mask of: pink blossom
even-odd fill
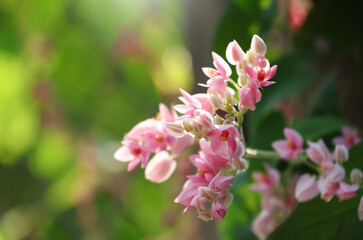
[[[190,135],[186,135],[182,137],[175,138],[172,144],[171,143],[171,148],[170,150],[172,154],[180,154],[186,150],[189,147],[195,143],[195,139],[191,136]]]
[[[310,200],[314,198],[319,194],[319,190],[317,186],[317,184],[315,180],[316,176],[308,174],[303,174],[299,179],[296,185],[295,192],[295,198],[300,202],[305,202]]]
[[[275,141],[272,143],[272,147],[277,151],[281,158],[287,159],[290,158],[297,159],[299,154],[304,151],[303,150],[303,139],[301,135],[296,131],[290,128],[285,128],[284,130],[284,134],[286,138],[286,140],[279,140]]]
[[[271,69],[270,64],[268,60],[263,56],[262,55],[258,55],[254,60],[252,67],[248,66],[245,66],[245,69],[248,76],[250,80],[256,84],[261,87],[264,86],[268,86],[275,83],[275,82],[268,81],[276,74],[277,66],[278,65],[274,65]]]
[[[314,162],[319,165],[324,169],[322,170],[328,170],[333,167],[333,163],[332,158],[324,142],[320,139],[319,141],[315,143],[313,142],[307,141],[309,147],[307,150],[307,154],[310,159]]]
[[[265,173],[261,172],[253,172],[252,174],[252,178],[258,182],[260,182],[256,185],[251,185],[250,188],[255,191],[267,193],[272,191],[276,184],[276,183],[280,181],[280,175],[278,171],[267,164],[264,165],[264,166],[267,172],[267,176]]]
[[[262,210],[258,216],[254,220],[252,223],[252,229],[255,234],[261,239],[266,239],[270,233],[272,233],[276,228],[279,224],[275,219],[276,219],[273,213],[269,210]]]
[[[125,140],[121,143],[125,146],[122,146],[116,151],[114,155],[115,159],[116,159],[123,162],[130,162],[128,166],[128,171],[131,171],[137,167],[137,165],[141,163],[141,167],[145,167],[149,158],[150,154],[151,153],[147,151],[137,142],[135,141]]]
[[[361,222],[363,219],[363,195],[360,200],[360,203],[358,209],[358,215]]]
[[[171,176],[174,171],[176,167],[176,161],[170,157],[170,156],[167,151],[162,151],[155,154],[155,155],[149,162],[146,167],[145,172],[145,178],[151,181],[152,182],[158,183],[162,182],[166,180]]]
[[[228,145],[228,148],[233,155],[236,149],[236,141],[234,136],[241,138],[241,136],[237,130],[232,126],[234,125],[219,125],[214,129],[205,135],[208,137],[212,137],[211,144],[211,148],[213,152],[218,153],[225,151],[226,151]]]
[[[212,107],[209,101],[208,96],[207,94],[199,94],[191,95],[182,89],[180,89],[180,91],[183,96],[178,98],[185,104],[179,104],[174,106],[173,108],[177,111],[183,114],[187,117],[193,117],[194,115],[194,111],[200,109],[202,109],[209,112],[209,113],[214,114],[213,108]],[[183,119],[183,116],[181,119],[179,116],[178,120]]]
[[[289,18],[289,26],[292,31],[297,31],[303,26],[308,15],[310,10],[310,8],[305,2],[305,4],[301,1],[291,0],[288,8]]]
[[[339,182],[343,181],[345,176],[345,171],[343,167],[338,164],[334,164],[333,167],[328,170],[323,172],[323,174],[319,179],[317,183],[318,184],[318,188],[321,194],[321,198],[327,202],[331,200],[331,199],[336,193],[339,187]]]
[[[336,192],[337,197],[338,195],[339,201],[341,201],[352,198],[356,196],[356,192],[359,188],[359,185],[357,184],[350,185],[343,181],[339,182],[339,187]]]
[[[209,183],[209,188],[213,190],[216,194],[221,193],[225,191],[231,187],[231,179],[233,179],[233,176],[223,176],[221,172],[221,170]]]
[[[254,111],[256,109],[255,104],[260,101],[261,101],[261,93],[258,89],[257,85],[253,84],[247,85],[249,86],[244,86],[238,90],[238,95],[240,100],[239,103],[239,109],[240,109],[244,106],[249,108]]]
[[[224,59],[214,52],[212,52],[213,62],[213,63],[216,68],[217,69],[209,68],[202,68],[202,69],[206,76],[207,76],[211,79],[220,78],[224,80],[227,79],[229,79],[229,77],[232,73],[231,69],[228,64],[224,61]]]
[[[219,202],[214,203],[213,201],[211,208],[211,218],[224,221],[223,220],[226,215],[226,211],[228,210],[224,205]]]
[[[349,149],[361,141],[361,138],[358,131],[347,127],[343,127],[342,130],[342,135],[344,136],[334,138],[333,140],[334,144],[340,144],[344,145],[347,149]]]

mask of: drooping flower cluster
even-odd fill
[[[296,202],[292,193],[291,189],[294,189],[296,182],[296,178],[294,178],[288,182],[288,186],[282,187],[280,179],[281,177],[278,171],[267,164],[264,165],[267,174],[260,172],[253,172],[252,176],[254,180],[258,182],[258,184],[251,185],[250,188],[255,191],[260,192],[264,194],[261,201],[261,206],[262,210],[253,222],[252,227],[253,232],[261,239],[266,239],[268,235],[274,231],[286,218],[292,211],[295,208]]]
[[[239,81],[234,81],[230,78],[232,71],[227,62],[216,53],[212,53],[214,68],[201,68],[208,78],[206,84],[199,84],[207,88],[207,93],[200,93],[192,95],[182,89],[180,100],[182,104],[175,105],[171,112],[161,103],[159,118],[147,120],[138,124],[125,136],[121,146],[115,154],[115,158],[121,161],[129,162],[128,171],[134,170],[140,163],[145,170],[145,177],[154,182],[161,182],[169,178],[176,167],[175,157],[193,143],[198,142],[201,149],[199,154],[190,156],[190,160],[197,170],[195,175],[189,176],[183,190],[175,200],[186,206],[186,211],[194,207],[197,211],[199,216],[204,220],[216,219],[223,220],[228,206],[232,200],[232,195],[227,191],[231,186],[231,181],[237,171],[245,169],[246,165],[244,157],[246,151],[241,127],[243,116],[249,109],[255,110],[255,104],[261,100],[261,89],[274,83],[270,79],[275,75],[277,66],[270,67],[270,63],[265,57],[267,48],[263,40],[254,34],[251,44],[251,48],[245,53],[235,40],[228,45],[226,52],[227,61],[236,66]],[[234,97],[237,90],[238,98]],[[149,160],[151,154],[156,154]],[[178,117],[175,111],[180,112]]]

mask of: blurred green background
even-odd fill
[[[252,34],[258,34],[267,42],[269,62],[280,65],[275,79],[277,84],[263,91],[263,98],[256,111],[248,115],[247,135],[252,146],[270,149],[270,141],[281,137],[284,124],[307,130],[304,136],[315,140],[322,134],[337,134],[341,125],[348,124],[363,128],[362,71],[363,41],[361,0],[349,4],[339,1],[278,0],[237,0],[233,1],[211,0],[103,0],[0,0],[0,239],[221,239],[254,238],[248,227],[251,220],[259,211],[259,196],[252,193],[244,184],[249,178],[245,176],[236,179],[234,188],[235,200],[224,224],[202,223],[192,211],[182,215],[182,207],[172,202],[181,190],[186,174],[194,172],[186,159],[180,163],[174,177],[161,185],[153,184],[144,179],[142,169],[126,174],[126,165],[113,159],[113,155],[125,133],[140,121],[156,115],[159,102],[176,103],[179,88],[195,92],[205,91],[196,84],[207,80],[199,68],[212,65],[211,54],[212,49],[224,57],[227,44],[235,38],[244,50],[248,50]],[[261,164],[251,164],[251,169],[261,169]]]

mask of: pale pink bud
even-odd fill
[[[205,186],[200,186],[202,187],[198,187],[198,191],[200,195],[205,197],[209,199],[213,199],[214,197],[214,192],[209,187]]]
[[[317,196],[319,194],[319,190],[317,186],[317,184],[315,180],[316,176],[308,174],[303,174],[299,179],[296,185],[295,192],[295,198],[300,202],[305,202],[310,200]]]
[[[226,55],[227,59],[231,64],[236,65],[237,63],[238,62],[242,64],[244,63],[244,60],[245,54],[242,49],[235,40],[234,41],[229,43],[226,51]]]
[[[362,171],[356,168],[352,169],[352,170],[350,174],[350,179],[352,183],[357,184],[358,184],[358,185],[362,183],[362,179],[363,175]]]
[[[266,44],[264,42],[258,35],[254,35],[252,39],[251,45],[251,49],[255,54],[256,55],[265,55],[267,50]]]
[[[223,220],[226,215],[226,211],[228,210],[224,205],[218,202],[214,203],[212,203],[211,210],[211,218],[213,218],[219,220]]]
[[[146,167],[145,172],[145,178],[153,182],[158,183],[162,182],[168,179],[174,171],[176,167],[176,161],[169,156],[168,152],[164,151],[160,151],[162,152],[159,152],[151,159]]]
[[[344,145],[338,144],[335,146],[334,157],[337,163],[342,164],[348,160],[349,156],[348,150]]]
[[[358,209],[358,215],[361,222],[363,219],[363,195],[360,200],[360,203]]]
[[[208,129],[209,129],[213,128],[214,124],[213,126],[213,118],[211,114],[205,111],[203,111],[199,116],[200,121],[204,126],[205,127]]]
[[[204,221],[207,222],[211,220],[211,217],[209,213],[207,212],[199,212],[198,215],[199,218]]]
[[[215,92],[212,92],[208,94],[209,99],[214,110],[223,109],[224,107],[223,99],[221,98],[220,94]]]
[[[179,122],[166,122],[165,124],[164,122],[164,127],[167,133],[172,136],[177,137],[181,137],[185,135],[184,129],[181,123]]]

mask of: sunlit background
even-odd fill
[[[187,160],[178,163],[178,170],[170,180],[161,184],[153,184],[144,179],[141,169],[126,173],[126,164],[116,161],[113,155],[124,135],[138,122],[156,115],[159,102],[176,103],[180,87],[191,92],[205,91],[196,84],[207,80],[199,68],[212,65],[210,52],[214,50],[224,57],[227,44],[235,38],[244,50],[248,50],[252,34],[259,34],[267,42],[269,62],[279,65],[275,87],[262,93],[266,96],[257,106],[260,110],[250,115],[250,144],[270,149],[269,139],[254,135],[264,130],[262,117],[280,111],[286,119],[286,124],[319,114],[323,116],[343,117],[346,122],[362,128],[362,79],[362,4],[358,1],[348,5],[340,1],[284,0],[131,0],[58,0],[1,0],[0,5],[0,239],[87,239],[91,240],[116,239],[239,239],[240,233],[253,238],[248,228],[250,220],[258,214],[259,196],[250,192],[247,186],[238,185],[245,179],[237,179],[234,187],[235,200],[224,224],[202,223],[192,211],[182,215],[183,207],[172,202],[181,190],[186,174],[194,173]]]

